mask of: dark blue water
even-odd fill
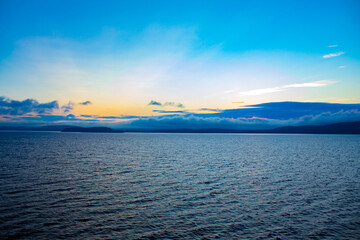
[[[215,239],[360,239],[360,136],[352,135],[256,135],[234,134],[123,134],[21,132],[0,132],[0,239]]]

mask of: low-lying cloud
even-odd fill
[[[293,118],[284,120],[278,119],[271,119],[252,117],[254,118],[239,118],[213,117],[186,115],[148,117],[139,119],[129,122],[122,123],[117,127],[124,128],[155,129],[231,129],[244,130],[267,129],[272,129],[277,127],[288,126],[313,125],[322,125],[343,122],[360,121],[360,111],[356,110],[352,110],[350,111],[340,111],[335,113],[327,112],[315,115],[306,115],[299,118]]]
[[[188,113],[190,112],[184,111],[177,111],[163,110],[152,110],[152,112],[162,113],[171,114],[176,114],[174,113],[181,114]]]

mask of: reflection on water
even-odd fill
[[[350,135],[259,135],[233,134],[104,134],[32,132],[0,132],[0,238],[59,239],[63,238],[88,239],[110,238],[123,239],[203,239],[219,238],[224,239],[358,239],[360,235],[360,136]]]

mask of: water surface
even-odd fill
[[[301,135],[239,134],[182,134],[128,133],[120,134],[35,132],[0,132],[0,238],[7,239],[215,239],[359,239],[360,233],[360,135]]]

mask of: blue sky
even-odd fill
[[[81,41],[96,37],[105,29],[116,29],[132,34],[140,33],[151,24],[158,24],[165,27],[181,26],[195,28],[203,46],[209,46],[225,42],[223,50],[230,53],[253,50],[271,50],[275,49],[316,54],[321,54],[326,50],[321,47],[337,44],[341,44],[342,49],[358,59],[360,55],[360,48],[357,44],[360,40],[359,26],[360,18],[359,14],[360,4],[357,0],[334,1],[330,0],[320,1],[195,1],[65,1],[26,1],[13,0],[1,2],[1,31],[5,33],[1,39],[1,59],[8,57],[14,49],[17,40],[35,36],[69,38]]]
[[[0,78],[1,114],[0,119],[3,123],[34,124],[73,122],[80,124],[101,124],[130,125],[145,118],[162,119],[199,117],[207,119],[231,109],[243,109],[257,104],[257,108],[264,109],[262,103],[275,102],[317,102],[342,104],[343,108],[336,108],[337,112],[358,111],[356,104],[360,102],[360,26],[360,1],[107,1],[5,1],[0,1]],[[238,115],[239,110],[236,115],[218,115],[222,120],[250,118],[250,115]],[[12,109],[15,103],[28,104],[26,108],[35,110]],[[51,110],[40,112],[33,106],[54,106]],[[322,114],[310,108],[303,116],[312,116]],[[274,120],[295,119],[291,115]],[[254,113],[254,117],[265,116],[259,112]],[[151,101],[158,102],[162,105],[151,105]],[[329,112],[324,104],[323,113]],[[57,106],[50,104],[56,102]]]

